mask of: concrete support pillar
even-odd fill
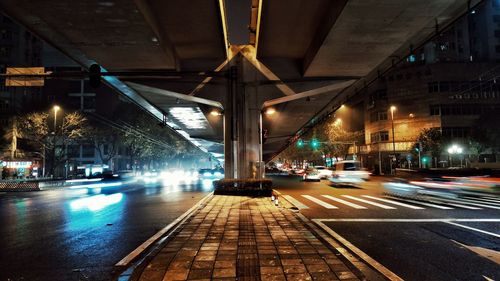
[[[233,59],[233,64],[230,68],[229,74],[228,89],[224,115],[225,120],[224,125],[225,134],[224,139],[225,165],[225,174],[226,178],[262,178],[263,171],[261,133],[261,107],[263,103],[263,98],[259,96],[258,87],[254,82],[260,75],[254,67],[245,59],[240,55]]]

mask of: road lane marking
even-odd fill
[[[125,257],[115,264],[115,266],[126,266],[159,239],[166,233],[169,231],[180,222],[187,218],[206,201],[213,195],[213,191],[204,197],[188,210],[176,219],[171,223],[162,229],[152,236],[131,252]]]
[[[372,205],[377,206],[384,209],[396,209],[396,208],[389,206],[385,205],[370,201],[364,199],[358,198],[352,196],[346,195],[341,195],[343,196],[350,199],[355,200],[368,204]]]
[[[449,202],[453,202],[457,201],[457,202],[474,206],[478,206],[478,207],[496,209],[500,209],[500,207],[485,204],[473,203],[476,201],[469,202],[472,200],[460,199],[449,199],[439,198],[440,200]]]
[[[302,195],[302,197],[306,198],[316,203],[317,204],[322,206],[328,209],[337,209],[339,208],[335,206],[309,195]]]
[[[457,244],[464,248],[465,248],[479,255],[496,263],[496,264],[500,264],[500,252],[491,249],[485,248],[478,246],[472,246],[466,245],[452,239],[450,240]]]
[[[500,201],[493,200],[481,198],[469,197],[464,199],[474,200],[475,201],[489,204],[500,205]]]
[[[425,200],[429,201],[433,203],[437,203],[449,205],[456,207],[468,209],[475,210],[482,210],[482,208],[475,207],[463,205],[462,204],[452,203],[450,203],[455,201],[453,201],[449,202],[450,200],[443,200],[447,202],[443,202],[442,203],[443,199],[442,197],[440,202],[437,198],[434,198],[431,199],[427,197],[424,197],[423,200]],[[437,201],[435,201],[436,199]]]
[[[323,223],[324,219],[312,219],[313,222],[339,242],[366,263],[383,275],[390,281],[403,281],[403,279],[375,260],[358,248],[351,243],[346,239],[340,235]],[[345,253],[340,252],[345,256]]]
[[[401,200],[409,202],[426,206],[431,207],[437,208],[440,209],[453,209],[455,208],[443,206],[435,204],[433,204],[425,202],[421,202],[421,201],[404,198],[395,197],[389,196],[389,197],[397,200]]]
[[[449,221],[445,221],[445,223],[460,227],[471,230],[481,233],[493,236],[499,238],[500,238],[500,235],[498,234],[483,230],[468,226],[459,224],[454,222]]]
[[[367,195],[361,195],[364,197],[388,203],[401,206],[408,208],[415,209],[424,209],[426,208],[411,205],[407,204],[392,200],[380,198],[375,197]]]
[[[306,205],[297,200],[291,196],[289,195],[282,195],[282,196],[296,207],[300,209],[307,209],[310,208]]]
[[[347,205],[356,209],[367,209],[366,207],[349,202],[342,199],[327,195],[321,195],[324,197],[337,202]]]
[[[491,219],[472,218],[472,219],[449,218],[433,219],[402,219],[372,218],[348,218],[344,219],[316,219],[319,220],[329,222],[500,222],[500,218],[498,219],[495,218]]]

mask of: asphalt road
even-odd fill
[[[416,201],[386,197],[381,184],[382,178],[374,178],[370,181],[362,184],[360,188],[338,187],[328,186],[327,181],[317,182],[303,182],[297,177],[274,177],[275,188],[298,205],[302,214],[321,223],[324,228],[346,239],[356,247],[405,280],[500,280],[500,198],[491,197],[458,199],[434,198],[428,200]]]
[[[109,280],[113,276],[114,264],[146,240],[190,208],[211,190],[211,184],[185,184],[150,186],[136,184],[118,187],[104,193],[88,194],[86,190],[58,190],[35,192],[11,193],[0,193],[0,280]]]

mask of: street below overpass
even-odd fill
[[[493,196],[461,198],[461,201],[435,198],[431,201],[419,201],[385,196],[381,183],[388,179],[375,177],[357,188],[330,186],[326,180],[319,182],[304,182],[298,177],[276,175],[273,179],[275,187],[282,195],[281,200],[287,199],[298,207],[301,214],[313,221],[329,235],[350,245],[348,249],[362,252],[405,280],[500,280],[499,267],[500,235],[500,199]],[[115,264],[190,208],[212,191],[211,183],[194,181],[186,183],[130,184],[99,192],[88,193],[86,189],[70,189],[35,192],[0,193],[0,269],[0,280],[110,280],[118,274]]]
[[[337,239],[347,241],[351,250],[361,251],[375,261],[405,280],[500,280],[500,198],[493,196],[481,196],[453,199],[436,197],[429,201],[398,198],[385,195],[382,184],[387,178],[375,177],[357,187],[332,187],[326,179],[319,182],[303,182],[301,177],[281,176],[273,178],[276,188],[282,195],[282,200],[286,199],[299,208],[300,213],[316,223],[326,232]]]
[[[138,184],[131,184],[90,193],[85,189],[71,189],[34,192],[0,193],[0,280],[110,280],[114,277],[115,264],[145,241],[189,209],[212,190],[211,184],[205,185],[199,182],[192,183]]]

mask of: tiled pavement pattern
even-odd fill
[[[182,228],[149,263],[140,276],[140,280],[262,280],[269,281],[280,280],[359,280],[337,255],[316,238],[290,210],[275,207],[269,198],[256,198],[216,195],[200,210],[184,224]]]

